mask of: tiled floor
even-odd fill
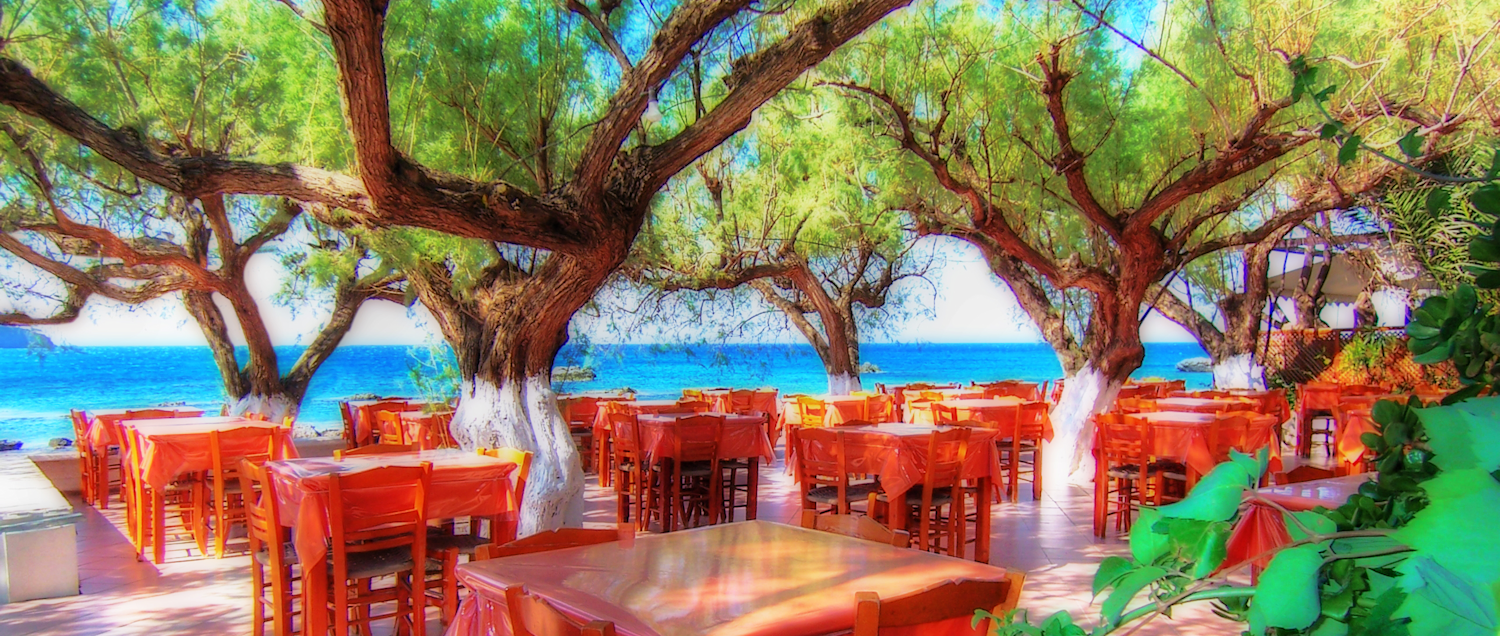
[[[248,557],[203,558],[189,542],[171,544],[166,564],[137,563],[122,531],[123,511],[119,505],[102,512],[73,502],[85,515],[79,526],[79,555],[82,596],[0,605],[0,636],[94,636],[135,634],[157,636],[200,634],[237,635],[251,632]],[[999,503],[993,511],[992,563],[1028,572],[1021,604],[1036,621],[1060,609],[1071,610],[1079,620],[1092,625],[1096,615],[1088,597],[1095,565],[1105,556],[1129,551],[1120,538],[1097,541],[1091,535],[1090,492],[1078,487],[1050,486],[1040,501],[1029,501],[1029,489],[1018,503]],[[796,520],[795,488],[780,461],[762,469],[760,519],[790,522]],[[1177,612],[1172,620],[1162,619],[1142,630],[1140,634],[1232,634],[1241,631],[1200,607]],[[585,522],[614,524],[614,494],[599,489],[591,478]],[[434,619],[428,633],[442,633]]]

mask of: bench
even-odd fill
[[[18,453],[0,453],[0,521],[0,604],[38,599],[77,595],[79,591],[76,524],[82,517],[29,457]]]

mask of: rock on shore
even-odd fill
[[[1213,364],[1210,358],[1204,357],[1193,357],[1181,361],[1176,364],[1176,368],[1179,372],[1200,373],[1207,373],[1212,372]]]

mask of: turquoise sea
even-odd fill
[[[0,349],[0,438],[23,441],[23,450],[44,449],[49,438],[73,436],[67,417],[68,409],[129,408],[176,401],[217,411],[224,398],[217,371],[207,347],[90,347],[53,349],[42,358],[24,349]],[[597,373],[594,381],[558,383],[560,392],[631,387],[647,399],[680,395],[680,388],[719,386],[747,387],[774,386],[785,392],[822,393],[827,383],[814,350],[805,345],[595,345],[585,348],[569,346],[558,356],[557,365],[587,366]],[[1059,378],[1062,372],[1051,349],[1038,343],[939,344],[862,344],[862,358],[882,371],[862,376],[867,389],[878,383],[983,381],[1012,378],[1038,381]],[[301,421],[316,428],[338,427],[337,401],[356,394],[416,395],[412,371],[427,354],[426,347],[382,346],[341,346],[317,373],[303,403]],[[1145,364],[1136,377],[1186,378],[1189,387],[1206,387],[1212,382],[1209,373],[1179,373],[1174,366],[1181,359],[1206,355],[1196,343],[1149,343]],[[277,348],[285,371],[301,351],[301,347]]]

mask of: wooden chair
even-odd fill
[[[351,625],[357,625],[368,635],[373,620],[395,619],[397,631],[407,630],[416,636],[426,636],[426,498],[431,476],[431,463],[423,462],[417,467],[383,467],[346,474],[332,473],[329,480],[329,518],[332,544],[328,607],[321,611],[331,611],[334,634],[348,634]],[[361,507],[361,498],[376,496],[369,491],[378,491],[387,499],[393,488],[412,493],[412,503],[391,505],[393,509],[375,515]],[[373,588],[372,581],[387,576],[394,576],[394,586]],[[373,607],[395,601],[393,613],[375,615]]]
[[[155,563],[165,562],[166,528],[165,520],[171,515],[176,515],[182,528],[192,537],[201,554],[206,554],[207,543],[204,505],[206,497],[201,479],[196,475],[185,475],[161,488],[157,488],[146,482],[142,476],[141,467],[143,460],[140,440],[130,428],[122,427],[120,439],[125,445],[124,453],[126,469],[121,475],[128,475],[128,485],[131,495],[127,501],[127,514],[131,521],[131,535],[134,540],[138,558],[144,561],[147,547],[152,549]]]
[[[387,411],[403,412],[411,408],[406,401],[387,400],[367,405],[360,406],[357,411],[359,421],[364,422],[369,429],[366,435],[355,440],[353,447],[361,447],[379,442],[393,443],[389,440],[380,440],[378,435],[380,428],[379,413]]]
[[[498,546],[488,544],[480,547],[476,552],[474,560],[479,561],[497,558],[551,551],[583,546],[607,543],[620,540],[622,530],[617,528],[604,529],[594,528],[562,528],[557,530],[541,532]]]
[[[740,414],[750,414],[756,412],[755,405],[755,397],[756,391],[752,390],[732,390],[729,394],[729,405],[731,413]]]
[[[1148,398],[1144,398],[1124,397],[1126,398],[1117,398],[1115,402],[1115,411],[1126,414],[1130,414],[1146,412],[1156,412],[1158,409],[1155,399]]]
[[[88,439],[88,417],[84,412],[77,410],[70,410],[70,418],[74,431],[74,448],[79,463],[81,496],[85,502],[106,510],[109,490],[108,475],[109,468],[106,462],[101,461],[98,454],[93,448]]]
[[[244,459],[237,470],[241,493],[243,497],[248,540],[251,554],[253,633],[257,636],[265,636],[266,608],[270,608],[274,633],[278,636],[293,636],[293,615],[300,614],[294,603],[293,588],[301,582],[297,555],[289,539],[289,528],[281,524],[278,502],[268,475],[263,465]]]
[[[892,530],[865,515],[833,514],[819,514],[813,510],[802,510],[801,527],[892,545],[899,548],[909,548],[911,539],[910,534],[904,530]]]
[[[346,445],[346,449],[351,449],[356,447],[356,437],[355,414],[353,406],[346,400],[339,402],[339,412],[342,424],[342,436]]]
[[[797,396],[795,404],[803,427],[820,427],[824,425],[826,419],[827,407],[824,401],[810,396]]]
[[[817,512],[818,505],[830,506],[829,512],[844,515],[850,514],[852,502],[862,501],[878,490],[878,484],[871,482],[851,483],[846,457],[845,433],[839,429],[802,428],[795,434],[796,452],[796,475],[800,490],[802,510]]]
[[[613,412],[608,414],[611,429],[614,479],[613,484],[616,492],[617,508],[617,523],[633,522],[640,530],[646,530],[653,515],[656,498],[661,495],[658,474],[651,465],[647,465],[645,455],[641,448],[638,419],[636,415],[628,412]]]
[[[1016,500],[1021,475],[1029,475],[1032,488],[1033,501],[1039,500],[1042,492],[1042,466],[1043,456],[1042,447],[1047,418],[1050,417],[1048,404],[1041,402],[1031,402],[1020,405],[1016,412],[1014,434],[1002,446],[1002,462],[1007,474],[1006,492],[1012,501]]]
[[[961,472],[968,450],[969,428],[956,427],[946,430],[935,430],[929,435],[926,468],[922,484],[906,491],[903,502],[891,502],[884,491],[871,496],[872,508],[877,503],[907,506],[907,530],[916,529],[917,547],[923,550],[948,554],[962,558],[964,550],[966,526],[961,506],[963,501]],[[933,533],[935,523],[944,526],[941,532]]]
[[[707,413],[713,410],[712,403],[707,400],[685,400],[678,400],[677,407],[677,412]]]
[[[402,411],[380,411],[376,413],[375,424],[376,436],[380,444],[409,445],[414,445],[414,441],[408,438],[406,427],[401,416]]]
[[[690,527],[689,523],[717,523],[721,517],[722,489],[722,473],[718,451],[722,438],[724,420],[722,416],[699,415],[679,419],[673,425],[675,429],[672,439],[673,451],[671,465],[663,469],[666,476],[664,525],[663,531],[668,532],[681,527]]]
[[[567,422],[574,444],[577,449],[585,471],[591,468],[597,470],[596,441],[594,437],[594,422],[599,413],[601,398],[584,396],[572,398],[560,404],[562,414]]]
[[[874,592],[856,592],[855,624],[852,636],[877,636],[881,629],[922,625],[946,620],[973,617],[975,609],[985,609],[998,616],[1003,616],[1017,606],[1024,581],[1024,572],[1007,572],[1006,579],[997,581],[967,580],[947,581],[916,592],[888,599],[882,599]],[[990,633],[986,627],[982,633]]]
[[[354,449],[342,450],[334,450],[334,456],[336,461],[349,457],[370,456],[388,454],[414,453],[420,450],[416,444],[395,444],[381,443],[358,447]]]
[[[490,518],[470,517],[467,521],[467,531],[457,532],[457,524],[451,521],[428,529],[427,548],[429,557],[438,559],[441,564],[438,586],[427,590],[429,598],[441,608],[443,625],[447,625],[455,617],[459,599],[458,582],[455,571],[460,556],[469,555],[471,559],[481,546],[489,545],[498,546],[515,539],[516,527],[504,521],[498,515]],[[511,508],[518,516],[522,505],[534,453],[511,448],[486,449],[478,449],[478,454],[499,459],[518,466],[512,474]],[[488,536],[484,535],[482,526],[488,524]]]
[[[1298,429],[1297,452],[1301,457],[1310,457],[1313,444],[1313,438],[1317,432],[1315,421],[1322,418],[1329,422],[1329,427],[1322,433],[1329,442],[1329,454],[1334,453],[1331,441],[1337,433],[1335,415],[1339,400],[1343,393],[1340,385],[1312,382],[1298,385],[1296,415]]]
[[[572,619],[558,610],[545,600],[527,593],[523,585],[505,588],[506,604],[513,636],[614,636],[616,633],[614,623],[598,620],[582,623]]]
[[[1149,454],[1151,446],[1149,425],[1119,413],[1103,413],[1095,416],[1095,449],[1096,463],[1094,485],[1094,535],[1103,538],[1109,515],[1116,516],[1116,531],[1128,531],[1132,521],[1132,514],[1152,498],[1158,503],[1163,484],[1161,470],[1152,464]]]
[[[209,495],[208,510],[213,524],[215,556],[223,559],[231,528],[236,525],[247,525],[247,514],[239,471],[242,460],[258,465],[283,456],[280,446],[278,432],[273,429],[248,427],[224,431],[215,430],[209,431],[211,469],[207,474]],[[224,452],[227,443],[237,447],[254,448],[254,452],[232,455]]]
[[[940,425],[947,425],[952,424],[958,421],[957,408],[945,405],[940,402],[932,402],[931,407],[933,415],[934,423]]]
[[[875,422],[892,422],[896,421],[893,396],[883,394],[871,395],[866,400],[865,411],[866,419]]]

